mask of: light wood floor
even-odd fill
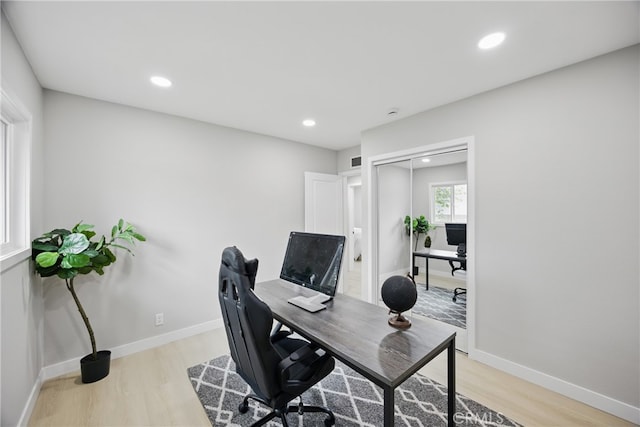
[[[78,372],[47,381],[42,387],[28,426],[211,426],[186,374],[186,368],[229,352],[224,329],[219,329],[135,354],[113,360],[110,375],[101,381],[91,384],[81,384]],[[457,391],[526,426],[633,426],[630,423],[467,358],[464,353],[457,353]],[[442,354],[419,372],[446,385],[446,355]],[[344,285],[345,293],[359,295],[359,275],[357,271],[347,275]]]
[[[110,375],[101,381],[91,384],[80,384],[79,373],[70,374],[48,381],[43,386],[28,426],[211,426],[186,375],[186,368],[228,352],[226,337],[222,328],[136,354],[113,360]],[[463,353],[457,353],[457,386],[459,392],[505,415],[526,426],[632,426],[630,423],[468,359]],[[421,370],[422,373],[446,385],[446,357],[438,357]]]

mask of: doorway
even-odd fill
[[[347,244],[345,252],[345,259],[343,262],[342,276],[344,279],[344,285],[343,292],[348,295],[358,298],[362,298],[362,289],[361,270],[363,253],[362,240],[362,223],[363,219],[362,210],[362,179],[359,171],[354,171],[347,173],[342,173],[344,187],[345,201],[345,223],[344,227]]]
[[[338,284],[337,292],[347,294],[358,298],[362,297],[361,267],[363,254],[362,241],[362,181],[360,170],[355,171],[343,172],[338,175],[310,172],[305,172],[305,231],[309,232],[340,235],[345,235],[346,239],[343,262]]]
[[[370,260],[367,271],[369,288],[368,295],[372,303],[385,305],[379,296],[383,281],[394,275],[412,275],[417,282],[418,302],[408,315],[444,325],[457,333],[456,346],[459,350],[467,351],[474,338],[474,302],[473,225],[474,188],[473,137],[468,137],[450,141],[418,147],[407,151],[375,156],[367,160],[367,170],[370,186],[368,196],[368,207],[371,214],[368,229],[370,237],[367,248]],[[425,271],[426,258],[416,257],[417,272],[412,271],[414,251],[432,251],[424,247],[427,239],[435,251],[456,251],[448,246],[444,222],[463,222],[467,224],[467,259],[465,277],[454,277],[447,261],[430,259],[428,277]],[[460,198],[451,201],[458,206],[443,202],[442,197],[449,188],[459,196],[463,189],[467,194],[463,205]],[[421,227],[415,228],[414,223],[423,219],[436,226],[425,233]],[[454,288],[466,288],[468,293],[453,300]],[[447,212],[451,215],[449,220],[444,219]],[[429,290],[424,286],[429,279]],[[440,209],[433,209],[438,202]],[[466,213],[462,216],[463,206]]]

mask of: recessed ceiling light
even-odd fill
[[[155,85],[160,87],[167,88],[172,86],[172,82],[168,79],[164,77],[158,76],[152,76],[150,79],[151,83]]]
[[[481,49],[490,49],[496,47],[502,43],[505,39],[505,34],[501,32],[497,32],[488,35],[482,38],[478,43],[478,47]]]
[[[306,119],[301,123],[306,127],[312,127],[316,125],[316,124],[315,120],[311,119]]]
[[[426,163],[430,162],[430,159],[428,158],[424,158],[423,157],[422,162]]]

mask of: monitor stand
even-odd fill
[[[328,301],[332,298],[329,296],[319,292],[315,295],[310,297],[297,296],[289,299],[288,302],[310,312],[316,312],[326,308],[326,307],[323,303]]]
[[[332,298],[331,297],[325,294],[318,292],[316,296],[306,297],[307,301],[320,304],[324,303],[330,300]]]

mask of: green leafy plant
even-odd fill
[[[74,288],[74,279],[80,274],[88,274],[94,271],[100,275],[104,275],[104,268],[116,262],[116,257],[111,248],[120,248],[133,255],[132,251],[129,246],[134,245],[136,241],[146,241],[145,237],[137,232],[132,225],[120,219],[118,223],[112,227],[110,240],[102,236],[96,241],[91,241],[95,236],[94,225],[79,223],[70,230],[64,229],[55,229],[32,241],[32,256],[35,261],[36,271],[43,277],[57,276],[65,281],[66,287],[71,294],[83,320],[89,334],[91,342],[93,358],[97,359],[96,343],[92,327]]]
[[[414,247],[414,251],[417,250],[418,241],[421,234],[426,234],[434,228],[423,215],[412,219],[408,214],[404,219],[405,228],[408,236],[413,233],[415,241]],[[425,240],[425,247],[426,245],[426,238]]]

